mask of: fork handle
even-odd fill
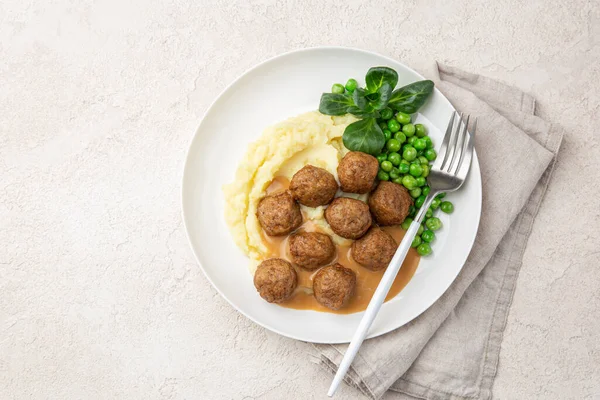
[[[383,303],[408,252],[420,226],[420,222],[416,218],[411,224],[386,270],[377,288],[374,293],[354,335],[336,373],[328,392],[329,398],[334,394],[350,366],[367,334],[370,327]]]

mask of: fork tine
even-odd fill
[[[447,128],[442,144],[438,152],[437,158],[435,164],[434,162],[433,168],[440,169],[446,155],[449,141],[450,141],[451,134],[453,130],[455,117],[456,117],[457,113],[455,110],[452,114],[449,122]]]
[[[465,123],[464,121],[464,126],[461,133],[458,138],[452,160],[448,169],[449,174],[455,174],[457,171],[464,154],[464,150],[468,137],[468,128],[470,117],[468,114]]]
[[[458,136],[460,135],[461,124],[463,123],[464,113],[460,112],[460,118],[457,125],[456,129],[453,130],[443,162],[440,168],[440,170],[444,171],[449,169],[455,153]]]
[[[467,133],[468,141],[467,139],[466,147],[463,153],[464,155],[460,161],[457,170],[456,176],[461,180],[465,180],[468,174],[470,167],[474,151],[474,147],[475,135],[477,124],[477,117],[474,120],[473,126],[471,130],[471,134]]]

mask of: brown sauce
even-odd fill
[[[385,271],[372,271],[361,266],[352,259],[351,246],[336,245],[337,251],[336,257],[332,264],[337,262],[344,266],[353,270],[357,276],[357,280],[355,292],[349,303],[339,311],[332,310],[318,303],[313,295],[312,286],[312,279],[318,270],[309,271],[294,265],[298,278],[298,286],[292,297],[279,305],[289,308],[344,314],[359,312],[365,310]],[[416,250],[411,248],[408,253],[406,258],[386,298],[386,302],[397,295],[408,283],[416,271],[420,258]],[[272,237],[263,233],[263,240],[269,251],[269,256],[281,258],[292,262],[289,253],[288,236]],[[287,189],[289,182],[284,177],[276,177],[267,190],[268,194],[275,193]],[[403,238],[405,231],[399,226],[381,227],[386,231],[399,243]],[[306,219],[299,229],[307,232],[320,231],[318,227]]]

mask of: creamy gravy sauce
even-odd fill
[[[298,278],[298,287],[290,299],[278,304],[288,308],[312,310],[342,314],[349,314],[365,310],[385,271],[371,271],[355,262],[352,257],[351,246],[343,246],[337,245],[336,258],[331,264],[336,262],[354,271],[357,277],[355,293],[349,303],[339,311],[332,310],[318,303],[313,295],[312,286],[312,279],[318,270],[309,271],[294,265]],[[416,271],[420,258],[415,249],[411,248],[402,266],[385,300],[388,301],[398,294],[408,283]],[[288,243],[289,236],[273,237],[263,234],[263,240],[268,249],[270,257],[282,258],[291,262]],[[276,177],[266,191],[269,194],[288,189],[289,183],[286,178]],[[405,231],[399,226],[381,227],[390,234],[399,244],[402,239]],[[319,231],[318,227],[310,221],[306,220],[298,230],[310,232]]]

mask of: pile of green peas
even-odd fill
[[[382,181],[391,181],[406,187],[414,201],[408,216],[400,226],[407,231],[417,212],[423,204],[430,189],[426,180],[431,168],[430,164],[436,159],[437,155],[432,141],[425,126],[418,123],[413,125],[411,115],[401,112],[394,113],[391,108],[385,108],[380,113],[378,123],[385,136],[386,143],[382,151],[377,157],[379,164],[378,179]],[[435,234],[442,226],[441,220],[433,215],[439,210],[450,215],[455,208],[450,201],[444,201],[445,193],[440,193],[433,201],[426,213],[425,218],[417,233],[411,245],[420,255],[425,256],[432,253],[431,244],[435,238]],[[354,92],[358,85],[356,79],[349,79],[345,85],[337,83],[332,86],[332,93]]]
[[[381,117],[378,122],[386,138],[386,143],[381,153],[377,157],[380,165],[378,180],[389,181],[405,186],[414,200],[414,206],[411,207],[409,215],[401,225],[403,229],[407,230],[417,212],[423,204],[430,191],[426,179],[430,172],[431,164],[437,157],[433,142],[429,136],[426,127],[422,124],[412,124],[411,115],[401,112],[394,114],[391,109],[387,108],[381,111]],[[422,256],[430,255],[432,251],[430,243],[435,239],[435,232],[442,227],[442,221],[433,214],[439,209],[447,214],[452,213],[454,206],[450,201],[442,201],[446,193],[441,193],[434,199],[418,232],[411,245]]]

